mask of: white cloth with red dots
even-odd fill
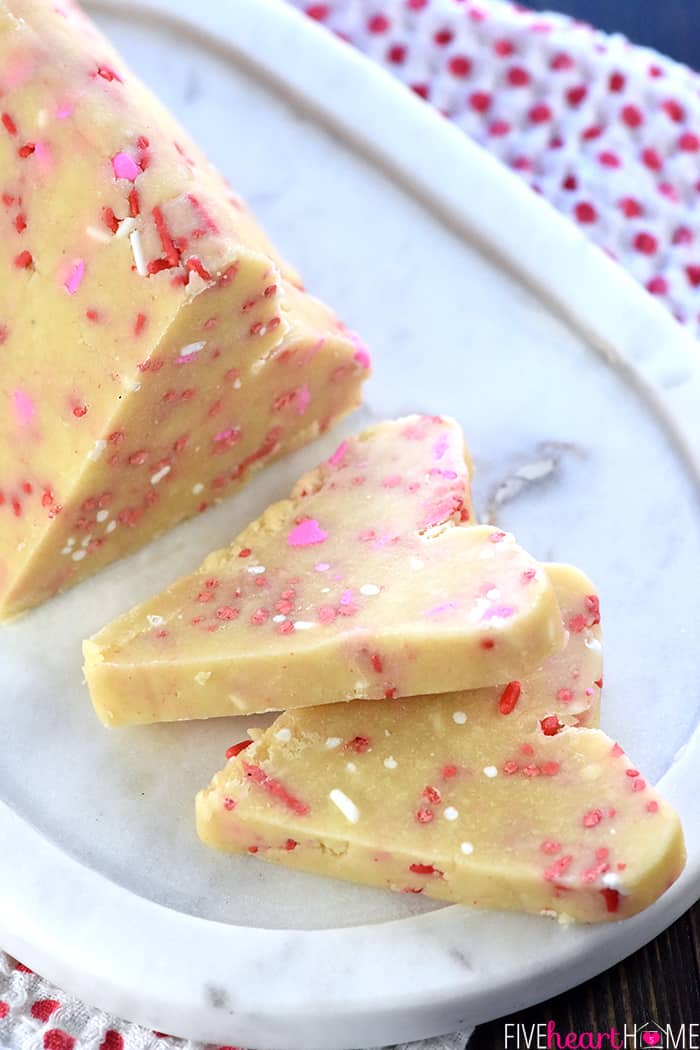
[[[379,62],[515,171],[623,265],[682,322],[700,331],[700,79],[695,73],[665,57],[557,14],[538,14],[500,0],[288,0]],[[117,1020],[66,995],[0,952],[0,1050],[204,1050],[203,1044],[172,1038]],[[412,1050],[462,1050],[471,1034],[463,1031],[452,1036],[411,1044]]]
[[[493,0],[290,0],[294,5],[373,58],[521,176],[619,262],[679,319],[697,333],[700,325],[700,77],[691,70],[651,50],[634,46],[620,35],[609,35],[562,15],[534,13],[521,5]]]

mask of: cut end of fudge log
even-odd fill
[[[358,404],[369,363],[367,352],[331,311],[301,290],[299,276],[276,252],[247,209],[163,107],[147,91],[75,5],[59,8],[46,0],[4,0],[0,5],[0,61],[4,74],[0,132],[1,251],[0,336],[4,361],[2,387],[8,409],[0,426],[0,618],[7,619],[51,596],[230,494],[255,468],[313,438]]]
[[[565,726],[550,734],[538,721],[563,715],[562,707],[538,690],[520,712],[504,715],[500,707],[503,690],[480,691],[378,703],[337,704],[286,713],[248,747],[239,751],[196,800],[198,834],[207,845],[318,874],[482,908],[522,911],[590,923],[625,919],[652,904],[678,877],[685,863],[683,835],[677,815],[647,782],[618,745],[598,730]]]
[[[542,567],[501,530],[471,524],[470,464],[459,425],[441,417],[415,416],[378,425],[342,443],[329,460],[297,482],[290,499],[274,504],[227,549],[211,554],[199,570],[111,624],[85,644],[85,674],[97,713],[106,724],[116,725],[284,709],[343,700],[388,698],[477,687],[507,681],[533,671],[563,645],[564,629],[554,587]]]

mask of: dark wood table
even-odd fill
[[[479,1027],[470,1043],[470,1050],[506,1050],[505,1024],[511,1022],[529,1025],[554,1021],[558,1032],[602,1032],[614,1027],[640,1025],[652,1018],[664,1027],[700,1022],[700,907],[700,902],[666,932],[633,956],[584,985],[530,1009]],[[568,13],[609,31],[623,33],[635,42],[654,47],[700,71],[700,0],[526,0],[528,6],[541,10],[553,9]],[[538,1050],[535,1042],[530,1050]]]

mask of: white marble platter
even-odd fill
[[[80,673],[80,640],[112,616],[197,564],[208,550],[225,542],[333,447],[342,430],[263,473],[243,494],[0,632],[0,944],[32,967],[92,1003],[160,1030],[222,1044],[297,1050],[388,1043],[456,1029],[527,1005],[586,979],[636,949],[676,918],[700,894],[700,586],[700,350],[659,305],[525,186],[373,65],[276,0],[98,0],[90,8],[135,67],[172,108],[241,192],[314,291],[328,299],[375,350],[376,368],[362,411],[345,425],[346,432],[376,419],[413,411],[454,414],[464,425],[478,466],[477,499],[540,558],[576,561],[598,582],[603,608],[607,658],[603,725],[661,785],[684,819],[690,858],[683,878],[657,905],[635,919],[601,928],[567,928],[545,919],[483,913],[329,881],[207,851],[194,837],[192,799],[251,720],[226,720],[108,732],[94,719]],[[547,477],[516,494],[502,483],[525,464],[549,460]]]

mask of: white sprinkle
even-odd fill
[[[106,509],[102,509],[97,512],[96,517],[96,522],[100,523],[104,522],[109,517],[109,513]]]
[[[74,546],[76,541],[75,537],[71,536],[66,542],[66,544],[70,549]]]
[[[204,486],[201,481],[198,481],[197,484],[192,486],[192,490],[197,497],[200,493],[200,492],[204,492]]]
[[[612,835],[616,835],[616,829],[614,828],[610,828],[609,830],[609,834]]]
[[[114,236],[114,237],[119,238],[130,237],[132,233],[136,231],[138,225],[134,217],[127,217],[119,221],[120,222]]]
[[[131,392],[138,392],[141,388],[141,383],[137,377],[125,377],[122,381],[122,386],[127,390]]]
[[[388,756],[384,761],[384,766],[388,769],[396,769],[398,765],[397,761],[392,756]]]
[[[497,768],[494,766],[488,766],[484,767],[483,771],[486,776],[490,778],[493,778],[497,776],[498,772]]]
[[[486,597],[491,600],[496,600],[501,597],[501,593],[499,588],[494,587],[489,589],[486,593]]]
[[[457,819],[459,815],[458,810],[452,806],[447,806],[443,812],[444,818],[449,821],[453,821]]]
[[[133,228],[128,234],[135,265],[137,273],[141,276],[148,276],[146,260],[144,254],[139,231]]]
[[[211,677],[212,672],[208,671],[199,671],[194,677],[195,683],[201,686],[205,685]]]
[[[327,587],[325,587],[321,589],[321,593],[326,594],[326,593],[330,593],[331,588]]]
[[[275,738],[281,742],[287,742],[291,740],[292,736],[291,730],[287,727],[283,727],[275,733]]]
[[[47,121],[47,113],[46,109],[42,109],[37,112],[36,119],[37,126],[42,129],[46,127]]]
[[[616,873],[612,872],[608,872],[602,875],[602,881],[605,886],[611,888],[618,888],[620,884],[620,878]]]
[[[601,642],[597,639],[591,636],[588,636],[585,641],[585,646],[589,649],[595,652],[600,651],[602,648]]]
[[[148,614],[146,618],[148,622],[151,627],[161,626],[165,622],[163,617],[159,615],[153,614]]]
[[[171,465],[166,464],[159,470],[152,475],[150,479],[150,484],[154,485],[158,484],[171,470]]]
[[[453,720],[456,724],[461,725],[465,724],[467,720],[467,716],[465,712],[461,711],[455,711],[452,716]]]
[[[359,811],[355,803],[344,794],[340,789],[334,788],[329,794],[330,799],[350,823],[356,824],[359,819]]]
[[[87,226],[85,230],[86,235],[92,239],[100,243],[106,244],[110,242],[111,237],[107,232],[93,226]]]
[[[262,574],[266,571],[264,566],[257,565],[253,565],[248,567],[247,571],[251,574],[257,575]]]
[[[355,773],[357,770],[357,766],[352,762],[348,762],[346,765],[346,770],[350,773]]]
[[[72,560],[76,561],[76,562],[81,560],[85,557],[87,552],[83,549],[79,549],[72,553]]]
[[[181,349],[179,355],[181,358],[190,356],[199,352],[207,345],[205,341],[198,341],[187,345]]]
[[[325,742],[325,747],[328,749],[333,749],[339,746],[342,742],[342,738],[336,737],[328,737]]]
[[[316,626],[315,622],[307,621],[301,621],[294,621],[294,626],[296,630],[305,630],[310,629]]]
[[[71,553],[71,548],[67,546],[60,551],[61,555],[67,555]]]
[[[89,534],[81,540],[81,547],[86,548],[89,544],[92,538],[92,534]]]
[[[236,378],[232,385],[234,389],[240,389],[242,384],[240,378]]]
[[[325,562],[318,562],[314,567],[315,571],[320,572],[324,572],[330,570],[330,564]]]
[[[106,527],[105,532],[110,533],[115,530],[117,526],[117,521],[112,519]]]
[[[421,559],[413,556],[410,560],[410,564],[412,569],[417,570],[424,568],[424,561]]]
[[[380,588],[373,584],[363,584],[360,588],[360,593],[366,596],[372,596],[376,595],[380,593]]]
[[[87,457],[88,460],[95,462],[99,459],[107,445],[107,441],[100,439],[95,442],[93,449],[88,452]]]
[[[473,853],[474,849],[473,844],[470,842],[466,841],[461,843],[460,848],[461,852],[465,855],[469,855]]]
[[[286,620],[286,616],[282,614],[276,614],[276,615],[272,617],[272,622],[275,623],[281,623],[285,621]]]

